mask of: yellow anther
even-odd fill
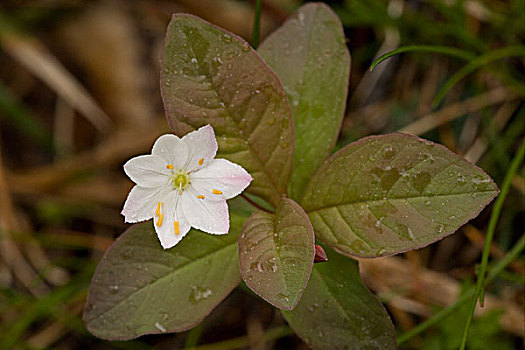
[[[221,195],[223,192],[216,189],[214,189],[213,188],[212,193],[216,195]]]
[[[174,169],[174,166],[172,164],[170,164],[166,165],[167,170],[168,169],[172,169],[170,170]]]
[[[204,160],[203,159],[202,157],[198,162],[199,165],[202,165]]]
[[[197,198],[201,199],[205,199],[205,196],[201,195],[198,195]]]
[[[175,220],[174,225],[175,234],[178,235],[180,234],[180,230],[179,223],[180,222],[176,221]]]
[[[162,212],[163,208],[163,204],[162,202],[158,202],[158,205],[156,210],[156,214],[158,217],[157,223],[156,224],[157,226],[161,226],[163,221],[163,214]]]

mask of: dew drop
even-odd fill
[[[391,159],[394,155],[395,152],[392,146],[390,145],[388,145],[383,148],[383,155],[385,159]]]
[[[298,22],[299,26],[303,27],[305,25],[304,20],[305,20],[305,16],[304,13],[299,13],[297,19],[298,17]]]
[[[212,295],[212,291],[210,289],[197,286],[193,285],[195,286],[191,286],[192,290],[190,294],[189,299],[191,303],[195,304],[207,298]]]
[[[319,304],[314,302],[309,308],[310,311],[312,312],[318,308]]]
[[[133,258],[133,249],[126,249],[122,254],[122,258],[128,260]]]
[[[466,183],[466,179],[465,176],[461,175],[457,177],[457,182],[461,184],[462,184]]]
[[[285,293],[280,293],[276,295],[278,296],[277,297],[283,301],[286,302],[290,301],[289,300],[289,295]]]
[[[410,238],[410,239],[414,241],[415,239],[415,237],[411,228],[408,227],[407,230],[408,228],[408,234]]]
[[[156,322],[154,326],[160,331],[164,333],[166,332],[166,329],[158,322]]]

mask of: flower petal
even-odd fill
[[[205,196],[205,199],[222,201],[234,197],[242,192],[252,181],[252,177],[248,174],[244,168],[225,159],[214,159],[209,165],[191,174],[191,186],[197,194]]]
[[[165,134],[158,138],[153,146],[152,151],[152,155],[158,156],[165,160],[166,163],[173,165],[175,169],[184,169],[184,165],[187,163],[188,157],[188,149],[186,145],[180,138],[175,135],[171,134]]]
[[[182,142],[186,144],[188,151],[188,157],[184,167],[185,170],[189,172],[206,166],[216,155],[218,147],[213,128],[209,125],[206,125],[195,131],[189,133],[182,138]]]
[[[152,188],[167,184],[169,180],[169,171],[166,167],[165,161],[159,157],[151,155],[143,155],[132,158],[124,164],[124,170],[131,180],[140,186],[145,187]]]
[[[191,189],[187,189],[181,197],[183,213],[188,220],[192,227],[213,234],[226,234],[229,230],[229,216],[227,204],[225,200],[219,201],[211,201],[204,199],[200,199],[196,193]]]
[[[159,221],[159,218],[156,214],[153,223],[154,227],[160,242],[164,249],[168,249],[176,245],[187,233],[191,227],[188,221],[184,216],[181,206],[180,196],[177,196],[177,191],[170,191],[164,198],[163,204],[161,211],[163,215],[162,220]]]
[[[128,196],[121,213],[125,218],[125,222],[132,223],[143,221],[150,219],[154,216],[156,206],[160,198],[166,197],[168,192],[173,192],[173,190],[163,186],[155,188],[148,188],[137,185],[133,187]]]

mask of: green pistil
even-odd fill
[[[174,189],[183,190],[189,185],[189,178],[187,174],[185,173],[177,173],[173,175],[173,187]]]

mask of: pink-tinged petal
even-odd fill
[[[150,219],[154,216],[155,210],[160,198],[162,198],[166,196],[168,192],[174,192],[170,188],[163,186],[155,188],[146,188],[137,185],[133,187],[128,195],[121,213],[125,218],[125,222],[132,223],[143,221]]]
[[[186,145],[180,138],[175,135],[171,134],[165,134],[158,138],[153,146],[152,151],[152,155],[158,156],[165,160],[165,166],[168,164],[173,165],[174,169],[184,169],[184,165],[187,163],[188,157],[188,149]]]
[[[162,214],[162,219],[160,219],[159,215],[155,214],[153,224],[159,240],[164,249],[168,249],[178,244],[187,233],[191,227],[188,221],[184,216],[180,204],[180,198],[175,191],[171,191],[164,198],[163,204],[158,211]]]
[[[238,195],[250,184],[252,178],[246,170],[240,166],[224,159],[213,159],[209,165],[191,174],[191,186],[198,195],[203,195],[206,199],[218,201],[229,199]]]
[[[209,125],[206,125],[195,131],[189,133],[182,138],[182,142],[186,144],[188,151],[188,156],[186,164],[184,165],[184,169],[189,172],[202,168],[208,165],[211,160],[215,157],[218,147],[213,128]]]
[[[124,164],[124,170],[131,180],[140,186],[145,187],[152,188],[165,185],[169,182],[170,171],[166,168],[166,163],[162,158],[152,155],[143,155],[131,159]]]
[[[183,213],[188,220],[191,226],[208,233],[215,234],[226,234],[229,230],[229,218],[228,207],[226,201],[211,201],[204,199],[198,198],[198,196],[193,190],[189,189],[185,191],[181,197],[182,207]]]

